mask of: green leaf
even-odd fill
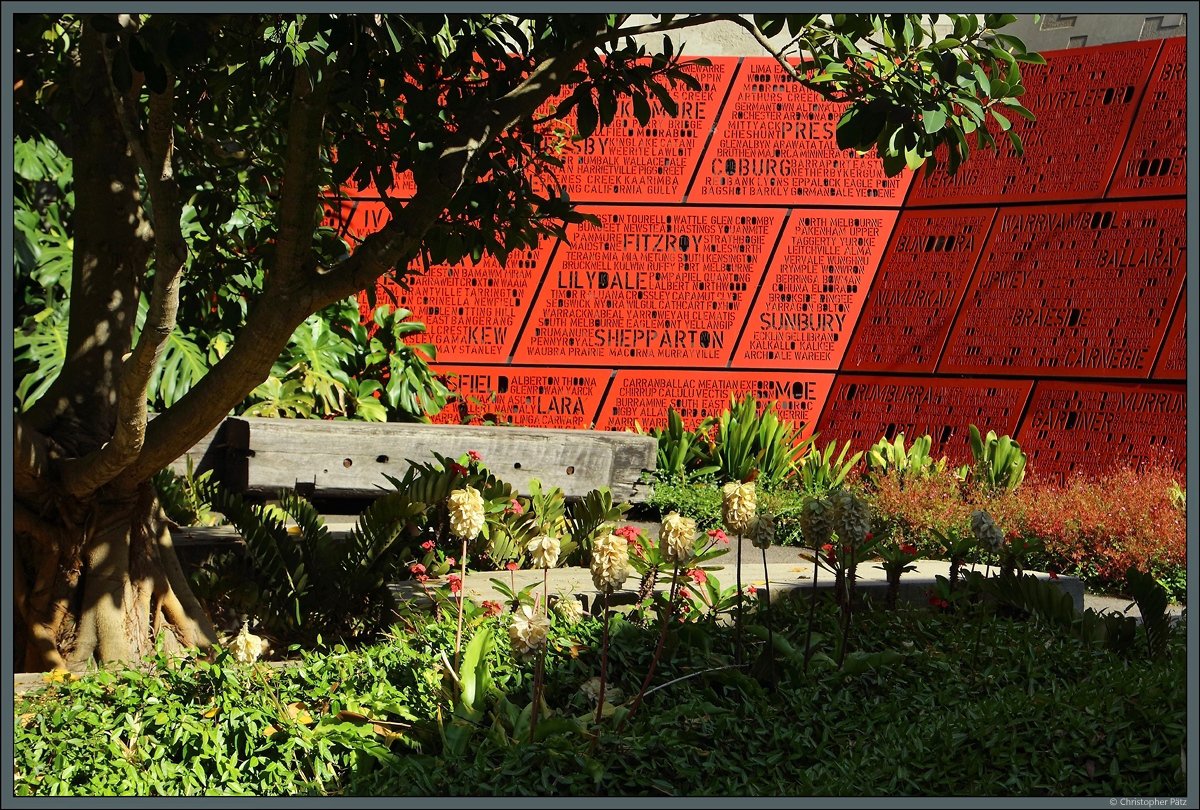
[[[576,107],[578,132],[581,137],[588,137],[595,132],[598,122],[598,115],[595,107],[589,94],[583,97],[578,103]]]
[[[1025,108],[1018,102],[1012,99],[1006,99],[1002,102],[1008,111],[1014,113],[1027,120],[1031,121],[1035,121],[1036,117],[1032,112]]]
[[[980,88],[982,89],[984,95],[990,95],[990,81],[982,67],[978,64],[972,64],[972,71]]]
[[[1008,119],[993,108],[989,110],[991,114],[999,124],[1003,131],[1007,131],[1012,127],[1011,123]]]
[[[922,110],[922,119],[926,133],[932,134],[942,129],[946,121],[946,114],[942,109]]]

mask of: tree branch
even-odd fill
[[[34,539],[39,550],[44,553],[56,554],[63,538],[62,531],[57,527],[44,521],[32,511],[18,501],[13,503],[13,526],[14,532],[26,534]]]
[[[319,174],[321,141],[325,117],[325,100],[327,96],[330,70],[316,85],[306,63],[296,66],[292,86],[292,98],[287,127],[288,138],[282,179],[279,215],[279,229],[274,266],[267,278],[267,285],[282,283],[294,278],[305,266],[305,259],[311,254],[313,233],[316,225],[314,204],[320,192]]]
[[[95,449],[111,438],[116,418],[115,391],[119,383],[120,359],[130,351],[139,290],[152,250],[153,233],[143,209],[137,162],[131,156],[130,141],[124,134],[107,69],[104,37],[92,26],[84,23],[71,62],[68,127],[74,144],[75,211],[71,279],[72,294],[65,360],[62,370],[43,396],[26,411],[30,426],[57,439],[76,456]],[[132,94],[141,94],[139,85],[119,101],[129,105]],[[139,126],[135,131],[135,143],[144,147]]]
[[[316,282],[314,292],[320,307],[347,297],[367,287],[402,261],[416,254],[427,230],[436,222],[464,181],[472,165],[498,135],[531,115],[564,84],[566,77],[596,45],[619,36],[615,31],[581,40],[568,49],[544,61],[519,85],[488,107],[481,110],[459,130],[457,141],[442,152],[435,168],[414,174],[418,190],[403,209],[404,217],[393,216],[392,220],[380,230],[364,239],[353,254]],[[665,30],[684,26],[678,20],[668,24],[654,24],[625,30]]]
[[[39,506],[48,503],[53,493],[50,485],[51,463],[45,437],[30,425],[23,415],[14,413],[14,445],[13,490],[17,498]]]
[[[175,77],[168,72],[168,86],[162,94],[150,94],[147,138],[149,153],[145,148],[137,122],[124,99],[110,83],[122,125],[136,153],[148,186],[156,230],[154,265],[154,285],[150,295],[147,317],[137,344],[122,366],[117,394],[117,419],[111,440],[98,450],[83,457],[62,462],[60,472],[64,489],[77,496],[89,493],[108,483],[132,463],[142,449],[147,421],[146,396],[150,380],[169,336],[175,327],[181,276],[188,254],[181,230],[182,205],[173,171]]]

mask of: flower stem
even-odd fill
[[[761,549],[764,567],[765,587],[765,601],[768,635],[768,648],[770,680],[773,685],[775,681],[774,661],[773,626],[771,606],[771,597],[769,577],[765,548]]]
[[[459,598],[456,604],[458,612],[455,642],[454,671],[457,672],[459,667],[461,639],[462,632],[463,616],[463,608],[462,599],[465,586],[467,548],[467,539],[463,538],[462,545],[462,549],[460,561],[461,567],[460,589],[458,595],[450,594]]]
[[[845,590],[845,600],[843,606],[843,626],[842,641],[838,656],[837,666],[840,668],[843,664],[848,647],[851,626],[853,606],[853,570],[851,569],[848,576],[843,578],[843,583]],[[846,571],[845,547],[842,551],[842,569]],[[849,554],[855,554],[852,547]]]
[[[659,636],[653,657],[638,694],[628,713],[623,719],[617,730],[618,734],[622,731],[639,707],[652,677],[659,659],[665,638],[670,618],[673,613],[678,583],[679,566],[677,562],[674,567],[668,602],[663,614]]]
[[[803,672],[806,674],[811,651],[811,637],[815,614],[815,604],[817,596],[817,584],[819,568],[820,566],[817,555],[820,555],[820,550],[815,550],[813,559],[814,569],[814,574],[812,587],[810,595],[810,605],[806,635]]]
[[[737,593],[735,622],[736,654],[735,661],[739,666],[742,662],[742,609],[743,599],[741,579],[742,535],[738,532],[738,548],[736,566],[736,589]]]
[[[533,692],[533,704],[529,732],[529,743],[533,743],[535,728],[538,722],[544,682],[544,667],[547,643],[543,643],[538,658],[535,670],[535,676]]]
[[[602,645],[602,657],[597,711],[595,721],[598,726],[601,721],[606,682],[607,654],[609,638],[608,618],[609,596],[607,588],[603,593],[603,599],[602,624],[603,628]]]
[[[971,669],[974,670],[976,665],[979,646],[981,637],[985,614],[985,606],[981,596],[979,604],[979,613],[977,631],[973,646],[971,662]],[[985,571],[985,581],[990,575],[990,557]]]

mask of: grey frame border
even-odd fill
[[[1184,806],[1200,806],[1200,747],[1196,732],[1200,730],[1200,654],[1197,624],[1192,620],[1187,627],[1188,666],[1187,717],[1190,745],[1187,754],[1187,794]],[[1200,108],[1197,43],[1194,36],[1187,37],[1188,158],[1187,217],[1191,223],[1200,222],[1197,188],[1200,180],[1197,152],[1198,112]],[[129,7],[107,2],[41,3],[14,0],[6,6],[1,38],[4,54],[2,90],[6,111],[12,112],[13,45],[12,15],[18,12],[47,12],[66,5],[73,12],[130,11]],[[543,12],[553,9],[542,3],[501,1],[497,3],[464,2],[442,6],[406,2],[344,3],[341,9],[344,13],[363,12]],[[1200,460],[1200,433],[1196,408],[1200,386],[1200,337],[1194,328],[1187,340],[1186,384],[1188,415],[1187,458]],[[871,807],[883,805],[960,807],[962,799],[928,798],[904,799],[757,799],[755,803],[773,806],[818,806]],[[0,547],[0,567],[7,573],[13,562],[12,492],[13,456],[7,451],[0,455]],[[581,11],[618,11],[693,12],[730,10],[731,2],[621,2],[603,3],[588,0],[575,6]],[[916,5],[909,0],[899,3],[860,2],[848,9],[856,12],[899,11],[958,13],[975,10],[995,11],[994,4],[980,4],[978,0],[955,3],[931,2]],[[13,673],[11,577],[4,576],[0,601],[0,660],[6,673]],[[288,3],[258,2],[246,5],[223,2],[201,4],[204,12],[259,10],[296,11],[327,11],[329,4],[297,0]],[[13,277],[5,273],[0,281],[0,343],[6,356],[13,357]],[[1196,606],[1200,516],[1194,505],[1187,518],[1187,534],[1190,546],[1187,563],[1189,604]],[[7,768],[0,768],[4,786],[0,795],[14,806],[65,806],[90,800],[72,799],[13,798],[14,779]],[[1058,11],[1083,15],[1129,11],[1129,3],[1101,2],[1059,2]],[[1186,293],[1186,311],[1200,314],[1200,259],[1192,249],[1187,255],[1187,276],[1193,280]],[[13,693],[5,691],[0,748],[7,763],[13,754]],[[831,11],[831,4],[755,2],[738,11]],[[1042,806],[1046,799],[982,798],[970,800],[977,807]],[[1118,799],[1090,798],[1053,799],[1057,807],[1119,807]],[[660,798],[653,803],[684,807],[725,805],[731,800],[715,798],[689,799]],[[567,799],[487,799],[488,805],[520,807],[532,803],[548,806],[569,804]],[[14,383],[12,361],[6,361],[0,375],[0,401],[11,402]],[[215,800],[231,806],[278,804],[289,799],[221,797]],[[154,0],[132,4],[139,12],[176,11],[180,6]],[[1045,4],[1018,0],[1006,4],[1012,13],[1042,13]],[[1195,7],[1172,0],[1158,3],[1152,11],[1185,14]],[[569,799],[571,806],[612,806],[621,798]],[[12,255],[14,223],[8,218],[2,232],[3,255]],[[5,407],[0,413],[0,436],[12,437],[12,413]],[[1187,483],[1187,500],[1195,505],[1200,484],[1195,469]],[[13,142],[13,115],[3,115],[4,142]],[[2,183],[6,211],[12,208],[12,186]],[[3,160],[6,178],[12,167],[12,153],[5,150]],[[369,804],[395,803],[394,798],[356,799]],[[134,803],[163,802],[159,799],[135,798]],[[480,800],[467,800],[462,806],[482,804]],[[95,805],[108,802],[93,798]]]

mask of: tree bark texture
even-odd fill
[[[167,521],[148,482],[130,497],[77,501],[51,515],[38,515],[18,502],[16,509],[13,578],[16,625],[14,659],[18,670],[85,669],[89,664],[140,658],[152,653],[160,641],[165,652],[211,645],[217,641],[214,629],[188,587],[172,545]]]

